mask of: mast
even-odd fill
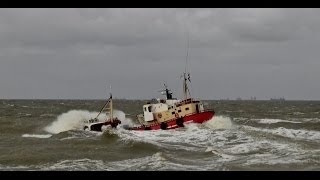
[[[111,122],[113,122],[113,104],[112,100],[111,85],[110,88],[110,96],[109,98],[102,108],[98,114],[95,119],[99,117],[98,116],[102,113],[102,111],[106,109],[107,110],[109,110],[109,114],[110,118],[109,116]],[[105,108],[108,106],[109,104],[109,108]]]
[[[112,123],[113,121],[113,105],[112,98],[111,85],[110,87],[110,99],[109,97],[110,101],[110,117]]]
[[[187,84],[186,71],[183,75],[184,80],[183,81],[183,88],[184,98],[187,99],[188,98],[187,94],[188,88]]]
[[[99,112],[97,116],[96,115],[95,119],[98,118],[98,117],[108,104],[109,104],[110,100],[108,99],[107,101]]]
[[[106,105],[105,106],[108,104],[109,104],[109,108],[106,108],[106,110],[109,110],[109,118],[112,123],[113,121],[113,103],[112,98],[111,85],[110,88],[110,96],[108,100]]]
[[[189,94],[191,97],[189,89],[188,88],[187,81],[188,79],[190,83],[191,82],[190,79],[190,74],[191,73],[187,73],[187,66],[188,56],[189,52],[188,54],[189,46],[189,31],[187,31],[187,50],[186,57],[185,70],[183,74],[183,90],[184,98],[187,99],[188,97],[188,96],[187,92],[189,91]],[[187,74],[188,74],[188,78],[187,79]]]

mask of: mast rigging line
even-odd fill
[[[97,119],[98,117],[105,108],[109,103],[111,98],[109,98],[100,111],[96,117]]]

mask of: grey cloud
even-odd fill
[[[184,69],[186,52],[187,32],[190,36],[189,63],[188,69],[192,72],[194,93],[198,96],[205,99],[224,97],[256,96],[262,98],[281,96],[291,99],[320,99],[316,82],[320,74],[315,70],[320,67],[319,58],[320,32],[319,9],[0,9],[0,82],[1,86],[0,97],[7,98],[99,98],[104,97],[106,84],[111,83],[116,88],[118,97],[135,98],[151,98],[158,95],[153,89],[159,89],[165,80],[175,91],[176,95],[180,96],[181,86],[179,76]]]

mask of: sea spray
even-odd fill
[[[94,118],[98,115],[98,112],[91,112],[84,110],[71,110],[58,116],[56,120],[46,127],[43,129],[46,131],[53,134],[57,134],[61,132],[72,130],[82,130],[84,126],[84,122],[89,119]],[[132,123],[130,119],[125,118],[125,113],[121,111],[117,110],[114,110],[114,117],[116,117],[122,121],[122,124],[126,124],[131,125]],[[105,114],[100,114],[98,118],[100,122],[102,122],[108,119],[108,116]]]
[[[231,129],[233,124],[232,123],[231,119],[229,117],[221,116],[213,116],[210,120],[204,123],[206,127],[210,128],[211,129]]]

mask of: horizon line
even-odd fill
[[[281,101],[320,101],[320,99],[311,99],[313,100],[307,99],[283,99],[285,100],[278,99],[280,100],[276,99],[271,100],[272,98],[268,99],[254,99],[256,100],[248,99],[239,99],[241,100],[233,99],[200,99],[203,101],[276,101],[274,102]],[[104,98],[99,99],[93,98],[84,99],[74,98],[2,98],[1,100],[104,100]],[[140,98],[135,99],[119,98],[112,98],[115,100],[138,100],[149,101],[153,99],[138,99]]]

